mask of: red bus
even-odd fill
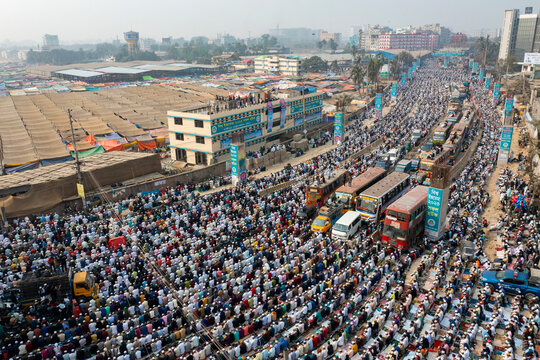
[[[350,176],[347,170],[342,169],[334,170],[332,176],[324,179],[324,183],[321,184],[317,182],[311,185],[306,188],[306,206],[317,206],[321,207],[325,205],[327,198],[331,196],[335,191],[339,187],[344,184],[346,180]]]
[[[386,244],[405,249],[414,244],[418,236],[423,233],[429,187],[420,185],[414,188],[393,203],[387,208],[384,223],[382,235],[382,242]]]

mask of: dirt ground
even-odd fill
[[[498,187],[496,183],[499,177],[501,170],[507,168],[514,173],[518,171],[519,163],[515,162],[504,165],[500,165],[495,168],[487,183],[487,191],[489,192],[491,199],[485,209],[483,216],[488,222],[488,228],[497,222],[499,216],[502,215],[502,206],[500,205]],[[484,251],[491,261],[497,257],[497,247],[503,245],[498,241],[497,236],[500,232],[498,231],[489,231],[484,246]],[[514,127],[511,145],[511,150],[515,156],[521,152],[525,153],[526,148],[522,148],[518,145],[521,130],[525,123],[523,119],[519,125]]]

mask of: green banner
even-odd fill
[[[84,158],[97,154],[105,153],[106,151],[103,146],[101,146],[101,145],[85,151],[78,152],[78,157],[80,158]],[[75,158],[75,152],[73,151],[71,151],[71,155]]]
[[[235,130],[260,123],[261,119],[261,115],[253,115],[251,116],[235,120],[217,124],[212,125],[211,130],[212,134],[216,134]]]
[[[306,111],[323,105],[323,100],[321,99],[317,99],[319,100],[314,100],[305,102],[305,109]],[[300,104],[291,106],[291,114],[294,114],[298,112],[302,112],[304,108],[304,104],[301,102]]]

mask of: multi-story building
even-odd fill
[[[438,48],[439,40],[439,35],[435,34],[431,34],[424,32],[420,32],[416,33],[391,33],[381,34],[379,37],[379,50],[396,49],[402,49],[410,51],[423,50],[434,50]]]
[[[43,37],[43,44],[42,49],[45,50],[49,50],[58,49],[59,47],[59,40],[58,35],[54,35],[46,34]]]
[[[238,104],[238,100],[230,100],[223,102],[177,110],[168,111],[168,126],[172,159],[193,164],[199,164],[206,165],[222,161],[228,160],[230,155],[229,148],[233,133],[242,132],[244,136],[246,151],[258,151],[262,145],[276,143],[284,133],[295,132],[322,122],[323,93],[313,93],[301,96],[300,91],[290,90],[274,94],[271,101],[253,101],[257,104],[235,108],[234,104]],[[260,99],[260,94],[251,98]]]
[[[500,60],[505,60],[509,55],[513,55],[514,53],[516,38],[519,21],[519,9],[513,9],[511,10],[505,10],[501,38],[500,42],[500,46],[498,58]]]
[[[298,75],[300,71],[301,61],[300,57],[290,56],[273,56],[268,55],[255,58],[255,65],[254,69],[256,73],[278,73],[286,75],[290,75],[294,76]]]
[[[466,44],[468,40],[467,36],[464,34],[462,33],[452,34],[450,45],[453,47],[464,47]]]
[[[438,47],[440,48],[445,46],[449,44],[451,40],[451,37],[452,33],[449,28],[442,26],[438,23],[434,24],[423,25],[422,30],[434,33],[439,35],[439,42]]]
[[[380,34],[387,33],[392,30],[388,27],[383,27],[376,25],[366,28],[368,29],[363,30],[361,34],[359,34],[360,39],[359,40],[359,49],[367,51],[379,51],[379,38]]]
[[[332,40],[337,43],[339,44],[341,40],[341,33],[332,33],[324,31],[323,30],[320,34],[319,40],[322,41],[330,42]]]
[[[521,14],[518,19],[518,25],[515,44],[514,54],[518,61],[523,61],[524,54],[528,52],[538,52],[538,46],[540,43],[540,32],[538,35],[537,33],[539,18],[538,14]]]

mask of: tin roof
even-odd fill
[[[414,188],[408,192],[389,206],[387,210],[393,210],[398,212],[407,213],[411,212],[418,204],[427,201],[429,187],[420,185]]]

